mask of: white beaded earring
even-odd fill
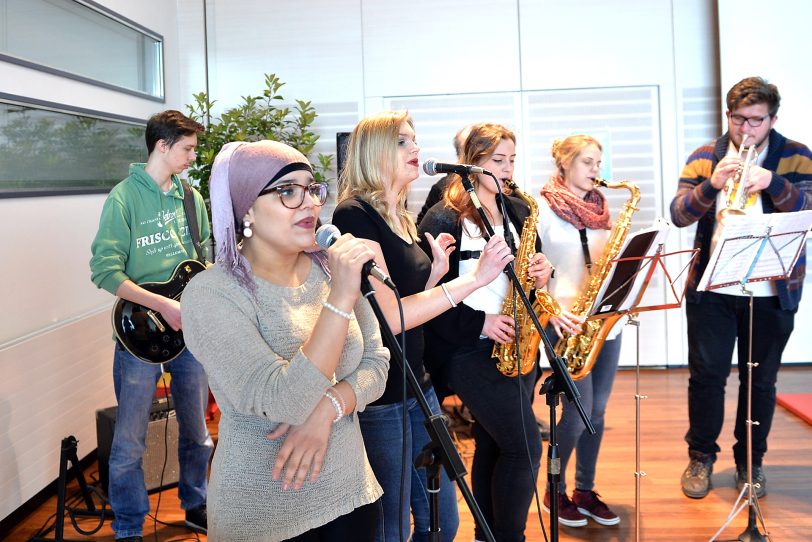
[[[253,232],[251,228],[251,222],[247,220],[244,221],[243,236],[245,238],[251,238],[253,234]]]

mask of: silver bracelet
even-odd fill
[[[354,319],[354,315],[352,313],[348,312],[342,310],[330,303],[325,300],[320,303],[325,307],[325,308],[334,313],[350,321]]]
[[[344,415],[344,411],[338,399],[333,394],[329,388],[324,394],[332,404],[336,412],[336,417],[333,421],[334,424],[338,422]]]
[[[447,288],[445,283],[441,283],[441,287],[452,308],[453,308],[457,307],[457,303],[455,302],[448,289]]]

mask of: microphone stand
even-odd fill
[[[552,345],[537,316],[518,278],[512,265],[507,265],[504,269],[514,286],[514,291],[518,294],[541,338],[547,358],[552,369],[552,374],[546,378],[539,392],[545,394],[550,413],[550,438],[548,446],[548,481],[551,493],[550,506],[550,532],[552,541],[558,542],[558,487],[560,480],[560,460],[558,453],[555,421],[559,394],[564,393],[568,400],[574,403],[589,433],[594,434],[595,430],[579,399],[580,394],[567,370],[565,359],[556,355]],[[495,233],[481,205],[467,173],[461,174],[462,182],[482,220],[486,231],[483,234],[487,242]]]
[[[430,518],[429,541],[440,542],[439,513],[440,465],[444,467],[450,479],[456,482],[470,510],[485,536],[487,542],[496,542],[490,529],[464,478],[467,472],[449,432],[445,416],[432,413],[424,394],[410,366],[403,357],[403,353],[374,295],[375,291],[366,272],[361,277],[361,291],[368,301],[379,322],[384,344],[389,348],[391,356],[405,376],[405,380],[417,401],[426,419],[425,425],[431,440],[416,459],[415,464],[416,468],[426,467],[428,486],[427,490],[430,502]]]

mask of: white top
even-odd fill
[[[758,297],[777,296],[777,289],[774,281],[755,281],[747,284],[747,290],[752,292],[753,296]],[[761,198],[761,193],[759,192],[753,205],[744,209],[745,214],[749,216],[759,215],[763,215],[763,210]],[[731,295],[745,296],[740,285],[735,285],[722,288],[711,290],[716,293]],[[727,201],[728,195],[727,191],[723,189],[718,193],[716,203],[716,209],[719,210],[727,207]],[[710,247],[710,254],[714,253],[722,228],[719,227],[718,219],[715,223],[714,231]],[[768,146],[767,145],[752,163],[762,167],[767,155]],[[738,150],[731,141],[728,149],[727,156],[737,156]]]
[[[555,277],[548,282],[547,290],[558,302],[564,310],[568,310],[587,286],[590,276],[587,271],[579,232],[573,225],[557,216],[550,208],[546,199],[540,195],[537,199],[539,206],[538,230],[542,246],[542,251],[555,268]],[[602,255],[604,247],[609,237],[610,230],[588,229],[586,233],[592,265],[596,264]],[[615,326],[605,339],[612,340],[620,334],[623,326]]]
[[[503,300],[508,292],[510,281],[509,277],[504,273],[500,273],[492,282],[485,286],[476,290],[464,299],[463,303],[474,309],[483,311],[487,314],[501,314]],[[486,243],[477,225],[467,219],[463,223],[462,234],[458,251],[482,251]],[[468,259],[459,261],[459,275],[461,276],[475,268],[477,264],[477,259]],[[497,236],[504,237],[504,226],[495,226],[494,231]],[[511,223],[510,227],[515,243],[519,244],[520,238]]]

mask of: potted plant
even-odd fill
[[[309,158],[319,138],[310,128],[318,115],[310,101],[296,100],[293,108],[282,105],[283,98],[278,91],[285,84],[274,74],[265,74],[265,88],[260,96],[243,96],[242,104],[224,111],[218,118],[212,117],[212,110],[216,101],[211,101],[205,92],[193,95],[194,103],[186,106],[190,117],[205,126],[204,132],[198,135],[197,157],[195,163],[189,168],[188,173],[191,183],[198,188],[205,201],[209,204],[209,178],[215,157],[225,143],[236,141],[256,141],[266,139],[279,141],[294,147]],[[329,184],[328,174],[332,165],[333,155],[319,153],[312,162],[316,181]]]

